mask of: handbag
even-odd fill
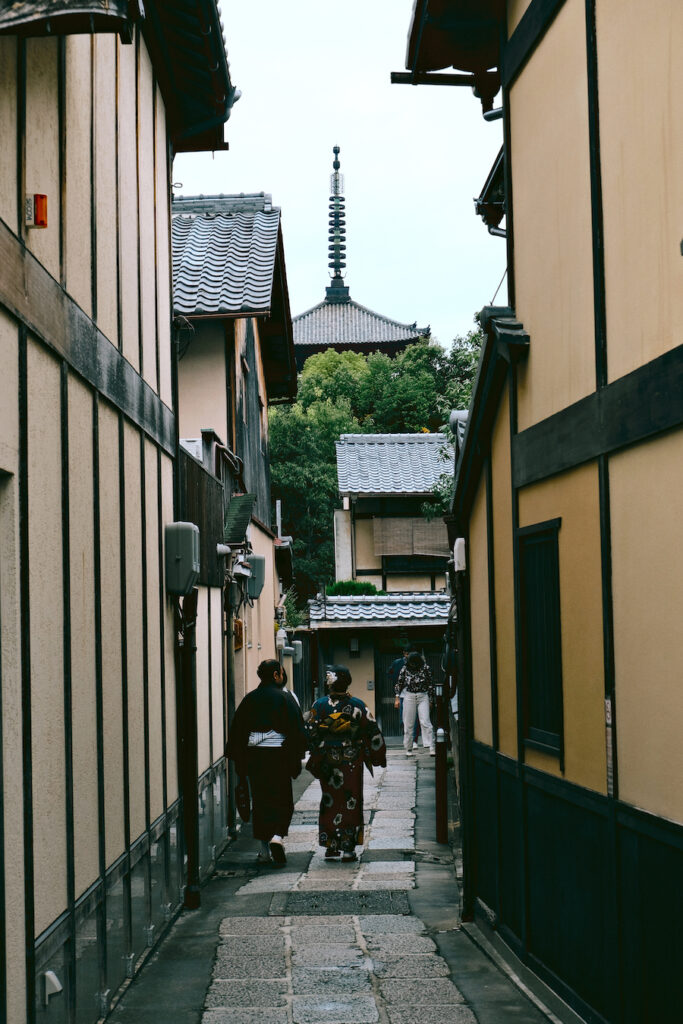
[[[235,799],[238,812],[244,823],[249,822],[251,815],[251,805],[249,785],[247,776],[239,776],[235,788]]]

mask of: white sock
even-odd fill
[[[275,835],[271,838],[271,842],[276,842],[282,844],[283,841],[281,836],[277,835]]]

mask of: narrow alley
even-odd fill
[[[202,890],[202,909],[184,913],[138,977],[123,994],[111,1017],[116,1024],[300,1024],[492,1024],[541,1024],[549,1019],[493,963],[461,927],[456,864],[450,847],[434,842],[434,761],[422,747],[410,760],[395,746],[389,749],[387,767],[365,777],[365,834],[362,854],[356,864],[326,863],[317,841],[318,784],[305,770],[297,781],[295,814],[286,845],[287,865],[281,870],[255,864],[257,847],[248,825],[220,858],[216,875]]]

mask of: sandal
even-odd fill
[[[341,859],[342,863],[347,863],[354,862],[358,860],[358,858],[355,852],[351,853],[344,853]]]
[[[337,859],[340,855],[340,851],[331,849],[325,849],[324,859],[328,860],[329,859]]]
[[[277,867],[282,867],[286,865],[287,860],[283,844],[281,841],[275,840],[271,840],[269,844],[270,853],[274,864]]]

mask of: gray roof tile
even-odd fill
[[[328,597],[324,599],[309,601],[309,611],[311,626],[315,628],[316,624],[331,623],[342,625],[346,623],[361,625],[377,625],[383,623],[394,625],[403,623],[407,625],[417,623],[438,625],[447,623],[450,603],[450,597],[445,593],[436,593],[424,594],[414,593],[397,593],[388,595]]]
[[[344,434],[336,444],[338,482],[340,494],[386,495],[427,495],[443,473],[453,471],[453,450],[446,436],[437,432],[436,434]]]
[[[174,311],[182,315],[229,315],[270,311],[280,223],[280,210],[271,206],[270,197],[258,194],[254,196],[217,197],[181,199],[174,202],[172,228]]]
[[[392,320],[373,311],[352,300],[331,303],[325,300],[316,306],[293,318],[294,340],[295,345],[367,344],[370,349],[373,344],[396,341],[416,341],[421,336],[429,334],[429,327],[419,328],[414,324],[405,324]]]

